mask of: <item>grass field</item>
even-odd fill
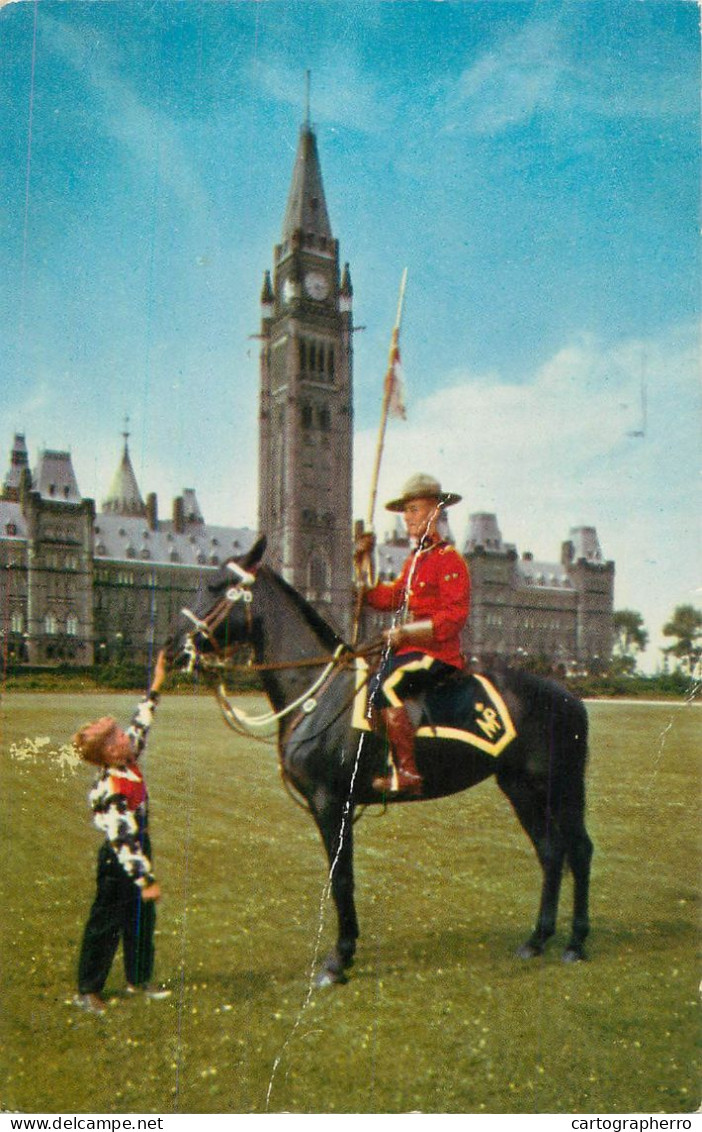
[[[535,858],[505,799],[491,780],[449,800],[367,814],[356,827],[357,895],[362,938],[350,983],[344,987],[312,992],[309,977],[318,948],[325,954],[333,939],[333,912],[322,900],[325,872],[321,845],[309,817],[291,802],[281,785],[272,748],[244,743],[226,729],[212,700],[194,696],[164,697],[146,756],[158,877],[164,890],[157,931],[157,973],[175,992],[167,1003],[127,1000],[119,955],[108,982],[109,1008],[104,1019],[83,1015],[70,1005],[81,933],[93,893],[95,856],[101,837],[92,827],[86,799],[92,771],[61,764],[56,754],[79,723],[107,711],[129,717],[134,699],[116,694],[73,696],[6,694],[0,719],[3,877],[2,885],[0,1110],[69,1113],[402,1113],[687,1113],[700,1105],[695,1052],[698,1037],[699,755],[700,708],[688,705],[592,703],[588,825],[594,841],[590,962],[568,966],[560,962],[570,908],[570,882],[565,880],[560,931],[545,958],[527,964],[513,957],[536,914],[539,880]]]

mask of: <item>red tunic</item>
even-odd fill
[[[420,645],[406,643],[397,648],[397,654],[420,651],[458,668],[464,667],[464,658],[461,651],[461,632],[469,614],[470,604],[470,577],[465,561],[453,546],[445,542],[438,542],[423,550],[413,552],[405,562],[398,578],[391,582],[380,582],[366,593],[366,602],[377,610],[397,612],[406,607],[412,621],[432,620],[433,638],[430,643]]]

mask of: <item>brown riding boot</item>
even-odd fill
[[[414,752],[414,727],[404,706],[384,708],[381,713],[385,723],[397,774],[397,785],[392,774],[374,779],[373,786],[379,792],[401,794],[411,796],[422,796],[422,780],[415,763]]]

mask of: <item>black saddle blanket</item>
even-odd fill
[[[416,702],[422,713],[416,732],[417,739],[432,739],[464,743],[494,757],[498,756],[517,734],[507,706],[495,686],[485,677],[477,674],[469,675],[462,674],[437,685]],[[354,725],[361,730],[372,730],[367,716],[367,670],[360,660],[358,688],[354,712]]]

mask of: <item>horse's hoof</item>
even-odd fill
[[[348,978],[342,969],[339,971],[326,968],[322,968],[318,973],[315,979],[315,986],[319,989],[330,987],[336,985],[343,985],[348,982]]]
[[[567,947],[562,956],[562,961],[567,964],[570,964],[583,961],[586,959],[583,951],[581,948],[573,947]]]
[[[543,946],[535,944],[530,941],[527,941],[518,948],[516,954],[520,959],[528,960],[539,957],[543,954]]]

